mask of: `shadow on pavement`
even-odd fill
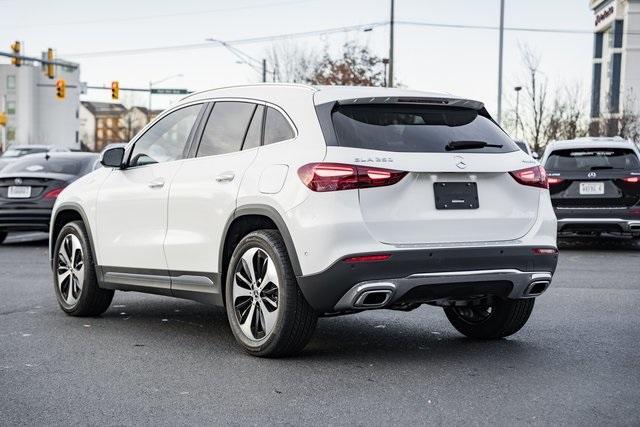
[[[32,232],[26,233],[10,233],[7,237],[2,246],[39,247],[48,245],[48,233]]]

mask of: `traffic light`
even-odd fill
[[[64,79],[60,79],[56,81],[56,97],[59,99],[64,99],[66,94],[66,83]]]
[[[111,86],[111,96],[112,100],[118,100],[119,98],[119,82],[117,81],[112,81]]]
[[[11,45],[11,49],[13,52],[13,54],[19,56],[21,53],[21,43],[20,41],[16,41]],[[20,66],[21,64],[21,59],[17,57],[12,57],[11,62],[12,64],[16,66]]]
[[[47,61],[49,61],[50,62],[46,64],[46,68],[47,72],[46,73],[49,78],[52,79],[55,77],[54,68],[54,64],[52,63],[54,60],[54,54],[53,49],[49,48],[48,47],[47,54]]]

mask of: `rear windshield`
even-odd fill
[[[566,149],[553,151],[549,156],[544,167],[549,170],[560,171],[581,171],[604,170],[608,169],[631,170],[640,169],[640,162],[633,150],[625,149],[591,148],[583,149]]]
[[[3,169],[1,173],[19,173],[23,172],[38,173],[57,173],[73,175],[80,175],[84,169],[88,167],[87,158],[81,158],[77,159],[69,158],[57,158],[40,155],[35,156],[16,161],[12,163]]]
[[[3,152],[2,157],[7,157],[5,158],[14,157],[20,157],[29,154],[36,153],[45,152],[48,150],[45,148],[18,148],[14,149],[8,149],[4,154]]]
[[[447,152],[446,146],[453,141],[462,141],[483,142],[492,146],[478,146],[474,148],[459,147],[456,151],[465,152],[498,153],[516,151],[520,148],[491,120],[475,110],[449,107],[426,106],[375,105],[371,106],[349,105],[351,106],[340,106],[331,114],[338,144],[347,147],[400,152]]]

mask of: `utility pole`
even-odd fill
[[[522,88],[522,86],[517,86],[513,89],[516,91],[516,109],[515,107],[516,122],[515,127],[516,125],[515,133],[515,137],[517,138],[518,137],[519,117],[519,94]]]
[[[265,83],[266,83],[267,79],[267,70],[266,59],[262,59],[262,82]]]
[[[504,19],[504,6],[505,0],[500,0],[500,18],[499,41],[499,53],[498,76],[498,88],[497,111],[497,120],[498,124],[501,124],[502,112],[502,84],[503,62],[503,53]]]
[[[389,44],[389,74],[387,82],[387,87],[393,87],[394,77],[394,36],[395,4],[395,0],[391,0],[390,21]]]

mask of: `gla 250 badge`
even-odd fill
[[[362,158],[357,157],[355,158],[354,159],[354,163],[370,163],[374,162],[379,163],[391,163],[393,162],[393,158],[388,157]]]

